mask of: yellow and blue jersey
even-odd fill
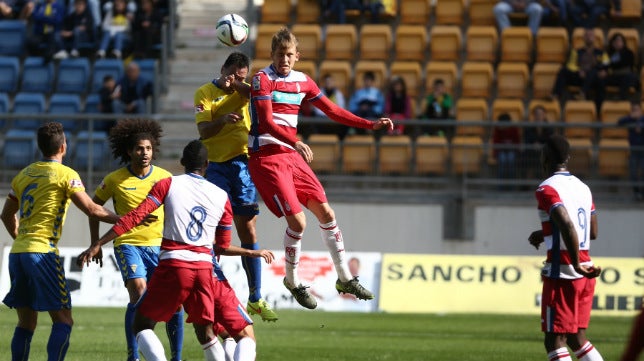
[[[139,205],[146,197],[154,184],[160,180],[165,178],[172,177],[171,173],[159,167],[151,166],[150,171],[145,176],[141,177],[134,175],[131,171],[129,167],[124,167],[112,172],[105,177],[95,192],[96,197],[105,202],[112,197],[115,212],[119,215],[124,215]],[[148,226],[141,225],[134,228],[115,239],[115,246],[126,244],[136,246],[160,246],[162,235],[164,219],[163,206],[151,213],[159,218],[154,222]]]
[[[50,160],[34,162],[22,170],[12,181],[12,188],[8,197],[16,200],[19,204],[19,223],[18,234],[12,246],[11,253],[46,253],[53,252],[58,253],[57,244],[61,236],[63,226],[71,197],[76,192],[84,192],[85,188],[78,173],[72,169],[56,161]]]
[[[239,92],[228,93],[220,88],[213,81],[203,85],[195,92],[194,98],[195,110],[195,119],[197,124],[206,121],[210,121],[228,113],[235,112],[243,115],[243,121],[225,124],[219,133],[212,137],[201,140],[208,150],[208,157],[210,162],[224,162],[241,155],[248,153],[248,134],[250,130],[249,100],[238,93]]]

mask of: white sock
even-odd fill
[[[165,355],[163,346],[161,342],[152,329],[145,329],[136,334],[136,338],[138,345],[139,351],[144,357],[146,361],[167,361]]]
[[[237,342],[237,346],[235,352],[234,361],[255,361],[256,355],[256,341],[249,337],[244,337]]]
[[[225,352],[226,361],[234,361],[234,355],[237,344],[235,340],[231,337],[227,337],[223,342],[223,348]]]
[[[572,359],[568,350],[565,346],[561,348],[557,349],[547,354],[550,361],[572,361]]]
[[[575,354],[578,360],[583,361],[604,361],[601,355],[595,347],[588,341],[578,350],[574,351]]]
[[[222,346],[218,341],[217,337],[216,337],[206,343],[201,345],[204,353],[205,361],[225,361],[226,359],[224,350]]]
[[[346,282],[352,279],[352,276],[344,259],[345,254],[344,245],[342,234],[334,219],[333,221],[325,224],[320,224],[320,227],[322,239],[329,251],[339,278],[341,282]]]
[[[298,233],[293,231],[289,228],[287,228],[284,236],[285,258],[285,275],[288,282],[293,286],[297,287],[300,283],[297,274],[297,266],[299,262],[301,251],[301,239],[304,233]]]

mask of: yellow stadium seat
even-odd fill
[[[456,135],[463,136],[475,136],[482,137],[485,135],[486,131],[485,127],[481,125],[464,125],[458,123],[469,122],[487,122],[489,119],[489,114],[487,102],[484,98],[474,98],[470,99],[466,98],[459,98],[456,104]]]
[[[536,62],[549,62],[561,64],[565,62],[569,52],[569,41],[567,29],[564,27],[540,27],[538,31],[536,43],[537,49]]]
[[[457,65],[453,62],[428,62],[425,68],[426,72],[425,90],[428,93],[432,91],[434,80],[441,78],[444,82],[446,91],[453,95],[457,84]]]
[[[454,61],[458,61],[462,46],[462,38],[459,26],[446,26],[436,25],[431,28],[430,35],[430,58],[433,61],[437,60]]]
[[[369,135],[349,135],[344,138],[342,149],[342,171],[345,173],[351,173],[372,174],[374,169],[375,153],[375,143],[373,137]]]
[[[494,78],[494,71],[491,63],[483,62],[465,62],[462,67],[461,84],[461,94],[465,97],[480,97],[489,98],[491,94],[491,90]]]
[[[291,0],[264,0],[260,13],[261,17],[261,23],[273,23],[286,25],[290,23],[291,11]]]
[[[255,58],[270,58],[271,54],[271,44],[273,35],[284,26],[277,24],[257,24],[257,37],[255,43]]]
[[[408,60],[423,61],[425,58],[425,50],[427,46],[427,32],[425,26],[421,25],[399,25],[396,30],[395,43],[395,60]]]
[[[319,76],[322,77],[327,74],[329,74],[333,77],[336,87],[344,94],[350,94],[349,91],[353,77],[353,71],[350,62],[346,61],[341,61],[325,60],[320,63],[319,70]]]
[[[380,138],[378,150],[378,169],[380,174],[392,174],[405,175],[410,173],[411,162],[412,158],[412,152],[411,141],[409,137],[404,135],[385,135]]]
[[[306,143],[311,149],[313,153],[313,160],[310,164],[312,169],[317,172],[325,172],[332,173],[337,172],[340,158],[340,142],[337,135],[333,134],[312,134],[308,139]]]
[[[436,136],[432,136],[422,135],[417,138],[415,144],[415,170],[416,174],[425,175],[429,174],[434,175],[444,175],[446,171],[448,155],[448,145],[446,137]]]
[[[553,87],[558,73],[561,68],[561,64],[551,63],[536,63],[533,68],[532,75],[532,86],[533,98],[542,99],[547,97],[552,94]]]
[[[502,99],[498,98],[493,101],[492,108],[492,121],[496,122],[500,114],[506,113],[511,117],[512,121],[517,123],[522,122],[525,118],[525,111],[524,106],[522,100],[514,99]]]
[[[594,102],[590,101],[568,101],[565,106],[564,113],[564,121],[567,123],[574,123],[587,124],[589,125],[595,122],[597,116]],[[594,133],[592,128],[586,127],[565,127],[564,132],[565,136],[569,138],[580,138],[591,139]]]
[[[320,4],[318,0],[298,0],[296,6],[296,24],[318,24],[320,20]]]
[[[530,120],[533,120],[533,115],[532,117],[533,109],[537,106],[541,106],[545,108],[546,114],[547,119],[549,123],[558,123],[561,118],[561,109],[558,101],[554,100],[546,101],[548,100],[538,100],[534,99],[530,101],[528,109],[529,115]]]
[[[501,62],[497,69],[497,96],[507,98],[523,98],[527,96],[527,92],[529,80],[529,71],[527,63],[515,63]]]
[[[362,60],[357,62],[354,68],[354,89],[358,89],[363,87],[363,77],[364,73],[368,71],[372,71],[375,75],[375,79],[374,86],[380,89],[384,89],[388,78],[386,63],[383,61],[376,61]]]
[[[319,59],[322,42],[322,32],[320,26],[316,24],[294,24],[291,30],[296,35],[298,42],[298,50],[300,54],[300,60],[309,60],[316,61]]]
[[[607,101],[609,100],[603,102],[600,112],[600,117],[602,124],[610,126],[612,125],[616,125],[619,119],[630,114],[630,101]],[[601,139],[615,138],[620,139],[627,139],[628,133],[626,128],[620,127],[618,128],[602,128],[600,131]]]
[[[576,49],[584,46],[584,40],[583,40],[585,29],[580,27],[574,28],[572,36],[572,40],[571,49]],[[601,28],[594,28],[595,40],[595,47],[603,49],[604,47],[604,34]]]
[[[360,32],[359,43],[359,58],[362,60],[383,60],[385,61],[389,59],[392,45],[392,30],[391,26],[382,24],[364,24]]]
[[[436,24],[443,25],[459,25],[463,24],[466,11],[465,6],[464,0],[436,0],[435,13],[435,18]]]
[[[419,95],[419,90],[422,84],[422,70],[421,66],[418,62],[408,61],[404,62],[400,61],[395,61],[391,63],[390,70],[390,77],[397,76],[401,77],[404,79],[407,89],[407,93],[410,97],[414,98]]]
[[[621,0],[621,15],[617,16],[614,9],[611,9],[611,20],[621,20],[634,21],[639,22],[641,18],[642,10],[642,5],[641,0]]]
[[[501,61],[514,61],[531,63],[533,38],[532,33],[528,27],[511,26],[505,29],[501,35]]]
[[[468,61],[478,61],[495,62],[497,57],[498,45],[498,34],[497,29],[493,26],[468,26],[466,34],[466,57]]]
[[[272,59],[254,59],[251,61],[251,65],[249,75],[249,80],[253,76],[260,70],[264,68],[272,63]]]
[[[480,173],[483,153],[483,142],[481,138],[476,136],[455,136],[451,143],[451,166],[452,172],[458,175],[466,174],[475,175]]]
[[[431,15],[431,11],[430,0],[406,0],[400,2],[400,24],[416,24],[425,25],[429,23],[429,16]]]
[[[629,173],[629,157],[630,147],[628,141],[625,139],[600,139],[598,146],[598,172],[600,176],[608,177],[627,178]]]
[[[294,67],[295,70],[300,71],[306,74],[313,79],[318,79],[317,68],[316,62],[314,61],[306,60],[297,61]]]
[[[589,139],[579,138],[569,138],[570,149],[569,153],[570,157],[568,163],[568,169],[574,174],[583,177],[587,176],[591,173],[593,157],[593,147],[591,142]]]
[[[494,0],[470,0],[469,5],[468,12],[471,25],[488,26],[492,26],[496,25],[493,9],[498,1]]]
[[[326,30],[325,46],[326,58],[324,59],[335,60],[353,60],[354,58],[357,42],[357,34],[355,25],[351,24],[328,24]]]

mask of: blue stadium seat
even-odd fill
[[[56,85],[56,93],[70,93],[82,95],[87,91],[90,75],[90,64],[88,58],[70,58],[61,60],[58,71],[58,77]]]
[[[152,82],[153,89],[152,104],[151,103],[153,113],[156,113],[157,109],[157,101],[159,92],[159,88],[158,73],[159,73],[158,62],[156,59],[141,59],[136,61],[140,68],[140,75],[145,78]]]
[[[5,93],[0,93],[0,114],[8,113],[10,108],[9,99],[8,95]],[[4,120],[0,120],[0,129],[4,128],[6,121]]]
[[[91,94],[87,96],[85,103],[85,107],[84,112],[90,114],[94,113],[95,114],[99,114],[101,113],[99,109],[100,98],[99,94]],[[109,130],[113,125],[115,121],[113,120],[94,120],[94,131],[100,131],[109,132]]]
[[[18,20],[2,20],[0,23],[0,55],[5,56],[15,56],[20,57],[24,54],[26,35],[26,27],[25,22]]]
[[[54,114],[75,114],[80,112],[81,104],[79,95],[73,94],[55,94],[50,97],[49,113]],[[58,119],[54,120],[61,123],[66,131],[73,132],[81,128],[82,125],[77,121],[71,120]]]
[[[14,99],[13,112],[15,114],[35,114],[44,112],[46,107],[45,104],[45,98],[44,94],[38,93],[21,93],[23,92],[17,94]],[[13,120],[13,129],[31,130],[34,131],[42,124],[42,120],[30,119]]]
[[[124,72],[123,65],[122,61],[118,59],[109,59],[99,59],[95,61],[93,71],[93,78],[91,87],[90,92],[95,93],[99,91],[102,85],[104,76],[107,75],[111,75],[117,82]]]
[[[112,165],[108,158],[109,153],[108,148],[108,137],[106,132],[96,131],[90,134],[93,136],[92,145],[92,167],[94,170],[108,168]],[[89,153],[90,147],[89,143],[90,133],[86,131],[82,131],[77,134],[75,145],[75,149],[73,163],[73,168],[79,171],[84,171],[88,169],[90,157]]]
[[[15,57],[0,57],[0,92],[11,93],[17,91],[18,81],[19,83],[20,67],[20,62],[19,58]]]
[[[30,130],[11,129],[7,133],[5,137],[3,156],[3,164],[6,169],[21,169],[33,162],[36,158],[37,154],[37,149],[35,132]]]
[[[22,79],[20,92],[28,92],[49,93],[51,92],[54,78],[54,66],[52,62],[45,62],[43,57],[27,57],[24,62]]]

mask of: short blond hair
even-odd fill
[[[279,31],[275,33],[272,39],[271,48],[271,52],[273,53],[280,49],[285,49],[294,46],[297,48],[299,44],[294,34],[287,28],[283,26]]]

